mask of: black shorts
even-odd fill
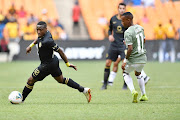
[[[110,48],[108,51],[108,53],[106,55],[106,59],[109,59],[115,62],[116,61],[118,57],[120,57],[122,61],[125,57],[125,52],[121,50],[122,51],[113,49]]]
[[[57,77],[63,74],[62,73],[62,72],[59,66],[59,61],[57,57],[55,55],[53,59],[51,62],[47,63],[42,63],[33,71],[32,75],[33,79],[38,80],[36,81],[40,81],[42,80],[47,76],[48,76],[50,73],[52,77]]]

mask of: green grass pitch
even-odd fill
[[[102,85],[101,81],[103,80],[103,72],[105,64],[105,61],[70,61],[74,64],[77,65],[78,71],[66,67],[63,61],[61,59],[60,65],[62,70],[65,77],[69,77],[83,86],[91,87],[92,91],[92,101],[88,104],[83,94],[79,93],[78,91],[68,87],[66,85],[58,84],[50,75],[41,82],[36,83],[33,90],[26,100],[25,103],[17,105],[12,105],[8,100],[8,96],[10,92],[16,90],[22,92],[24,86],[28,78],[31,74],[34,69],[39,65],[38,61],[33,62],[33,61],[26,62],[20,61],[9,63],[0,63],[0,120],[71,120],[180,120],[180,63],[166,63],[160,64],[156,62],[148,62],[144,69],[147,74],[151,77],[151,81],[146,85],[146,91],[150,101],[144,102],[132,103],[132,98],[131,94],[129,90],[122,90],[123,81],[122,78],[121,70],[120,68],[114,84],[112,87],[108,86],[108,90],[102,91],[100,89]],[[131,74],[136,89],[139,93],[138,99],[140,96],[140,90],[138,85],[137,80],[133,73]]]

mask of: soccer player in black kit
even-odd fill
[[[27,84],[24,88],[22,93],[23,99],[22,101],[24,102],[24,101],[28,95],[32,90],[35,83],[42,80],[47,76],[51,74],[51,75],[58,83],[65,84],[70,87],[77,89],[85,95],[89,104],[90,100],[91,102],[91,92],[90,88],[85,88],[81,86],[70,78],[67,78],[63,77],[62,72],[59,66],[59,62],[58,58],[52,53],[55,51],[59,53],[62,59],[63,59],[67,66],[68,67],[74,68],[76,71],[77,69],[75,65],[69,63],[67,58],[65,54],[64,53],[54,41],[51,34],[47,29],[47,25],[45,22],[41,21],[36,26],[38,37],[38,39],[33,41],[33,43],[29,45],[26,49],[26,53],[30,53],[31,50],[34,45],[37,44],[38,46],[38,50],[39,56],[41,63],[34,71],[30,77],[27,82]]]
[[[109,41],[111,42],[108,52],[106,56],[106,65],[104,71],[104,81],[103,85],[101,89],[103,90],[107,89],[107,86],[108,84],[112,86],[118,70],[118,65],[120,61],[124,60],[125,56],[125,52],[124,52],[126,48],[124,42],[124,33],[126,30],[121,23],[121,16],[126,10],[126,4],[122,3],[119,3],[118,8],[118,14],[114,15],[110,20],[109,30],[108,33],[109,37]],[[149,78],[142,70],[143,77],[146,78],[147,82],[149,79]],[[110,74],[110,68],[112,61],[114,62],[113,69]],[[127,89],[127,86],[125,82],[124,81],[123,89]],[[108,79],[109,77],[109,81]]]

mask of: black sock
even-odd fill
[[[107,83],[109,77],[110,71],[110,67],[105,67],[104,72],[104,84],[108,84]]]
[[[70,87],[75,88],[73,89],[78,89],[80,91],[78,92],[83,92],[84,91],[84,87],[81,86],[70,78],[63,78],[63,84],[65,84],[69,86]]]
[[[23,99],[22,101],[24,101],[28,95],[32,90],[33,89],[33,85],[31,85],[27,84],[24,88],[22,93]]]

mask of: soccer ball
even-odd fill
[[[21,93],[17,91],[12,91],[9,96],[8,98],[11,103],[13,104],[17,104],[21,103],[23,98]]]

